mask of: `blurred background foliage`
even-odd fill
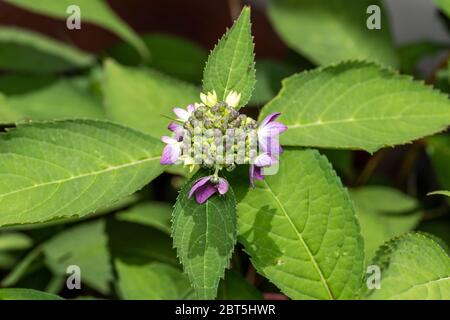
[[[445,93],[450,94],[449,69],[449,41],[427,37],[406,43],[392,36],[399,31],[389,28],[397,14],[389,0],[384,8],[382,31],[374,33],[365,28],[367,6],[378,1],[356,0],[201,1],[161,0],[104,1],[100,0],[0,0],[0,122],[3,130],[21,121],[79,118],[109,119],[146,132],[158,138],[166,132],[164,115],[169,115],[172,106],[182,106],[197,100],[205,61],[210,50],[239,12],[242,4],[251,4],[256,57],[257,83],[253,97],[244,112],[255,117],[260,107],[274,97],[281,88],[281,80],[294,73],[343,60],[372,60],[424,81]],[[55,298],[54,294],[67,298],[188,299],[193,295],[172,247],[170,235],[170,215],[177,192],[189,173],[175,165],[139,193],[81,219],[59,220],[33,225],[18,225],[0,228],[0,287],[28,288],[48,292],[39,298]],[[443,133],[437,136],[420,140],[408,145],[381,150],[372,155],[359,151],[323,151],[350,191],[365,239],[366,261],[370,261],[379,245],[392,237],[411,230],[422,230],[439,237],[443,246],[450,244],[450,219],[448,198],[438,195],[426,196],[432,190],[450,190],[450,136]],[[245,253],[239,246],[232,259],[232,266],[219,288],[219,299],[285,299],[273,285],[256,273]],[[443,1],[436,1],[440,8],[425,0],[432,11],[432,23],[438,25],[442,33],[448,32],[450,7]],[[67,5],[76,3],[82,8],[82,30],[68,30],[65,23]],[[79,265],[82,271],[82,290],[68,290],[65,285],[67,265]],[[0,298],[33,297],[37,292],[10,291],[0,293]],[[408,10],[415,10],[413,1]]]

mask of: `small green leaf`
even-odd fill
[[[191,290],[188,280],[182,271],[171,266],[162,263],[156,262],[145,264],[128,264],[120,260],[116,260],[115,263],[118,275],[118,279],[117,286],[121,299],[138,300],[179,300],[187,297]]]
[[[92,222],[87,222],[61,232],[52,238],[43,245],[43,249],[45,256],[46,265],[55,275],[67,277],[67,267],[73,265],[80,267],[81,273],[81,282],[107,296],[110,290],[110,283],[113,279],[112,271],[107,243],[108,240],[105,231],[105,224],[103,220],[99,220]]]
[[[434,2],[449,18],[450,16],[450,1],[446,0],[434,0]]]
[[[408,76],[399,75],[370,63],[362,62],[347,62],[338,65],[297,74],[283,81],[283,87],[278,96],[266,105],[261,112],[260,119],[273,112],[282,112],[281,121],[290,127],[280,138],[282,143],[287,145],[345,149],[361,149],[373,152],[383,147],[404,144],[411,141],[446,129],[450,122],[450,105],[447,97]]]
[[[370,262],[374,256],[379,246],[393,237],[398,236],[415,228],[423,215],[418,209],[419,204],[417,200],[391,188],[378,186],[369,186],[350,191],[350,196],[353,201],[359,222],[361,226],[361,230],[364,240],[366,262]]]
[[[140,38],[108,5],[105,0],[78,0],[75,2],[71,0],[37,0],[33,1],[25,0],[6,0],[6,2],[36,13],[49,16],[58,19],[63,19],[61,28],[67,26],[65,21],[70,14],[66,12],[71,5],[76,5],[80,8],[81,18],[81,24],[86,23],[91,23],[104,28],[114,33],[121,38],[133,45],[143,58],[147,59],[149,55],[148,49]]]
[[[51,84],[57,80],[56,75],[44,74],[7,74],[0,76],[0,91],[7,96],[19,95],[41,89]]]
[[[144,225],[158,229],[161,231],[170,235],[171,233],[170,223],[171,215],[173,208],[170,204],[166,203],[158,202],[152,201],[154,202],[147,202],[136,205],[127,210],[117,213],[116,218],[117,220],[130,222]]]
[[[75,81],[61,80],[53,84],[44,88],[28,93],[12,97],[8,99],[10,106],[17,112],[21,114],[23,119],[30,120],[48,120],[66,118],[88,118],[101,119],[105,117],[101,104],[97,101],[93,95],[76,85]]]
[[[36,73],[54,73],[89,67],[95,63],[94,57],[75,48],[37,33],[13,27],[0,27],[0,69],[11,71],[16,71]]]
[[[230,91],[236,91],[241,94],[241,98],[239,106],[244,106],[250,100],[255,84],[256,79],[254,62],[253,41],[251,32],[250,11],[250,7],[245,7],[240,16],[233,25],[220,40],[209,56],[204,72],[203,79],[203,91],[206,92],[216,91],[219,101],[224,101]]]
[[[32,246],[33,242],[33,241],[30,237],[23,233],[17,232],[3,232],[5,233],[0,233],[0,252],[6,251],[17,250],[23,250],[28,248]]]
[[[428,193],[428,195],[444,195],[448,197],[450,197],[450,191],[442,190],[438,190],[440,191],[436,191]]]
[[[63,217],[82,216],[104,207],[138,190],[161,173],[163,169],[159,163],[161,148],[159,141],[139,132],[112,123],[90,120],[69,120],[65,121],[21,125],[0,135],[0,173],[1,177],[0,190],[0,225],[41,222]]]
[[[64,300],[60,297],[52,294],[31,289],[11,288],[4,288],[0,290],[0,300]]]
[[[167,125],[169,120],[164,117],[175,117],[172,112],[173,107],[184,107],[199,100],[198,91],[194,86],[173,79],[156,72],[149,70],[143,70],[124,67],[109,59],[105,64],[105,77],[103,85],[103,92],[105,99],[106,112],[111,119],[137,129],[142,130],[159,139],[162,135],[166,135],[170,133],[167,129]]]
[[[277,0],[270,3],[268,12],[270,20],[278,33],[288,46],[300,53],[319,65],[327,65],[341,61],[357,59],[362,60],[372,60],[388,66],[397,67],[397,56],[390,37],[389,27],[386,14],[381,13],[381,30],[375,29],[371,30],[366,26],[366,22],[370,15],[365,13],[370,5],[381,5],[377,0]]]
[[[255,268],[277,286],[284,293],[294,299],[348,299],[353,298],[362,281],[364,259],[363,244],[357,220],[349,196],[327,160],[316,151],[310,150],[285,150],[281,156],[279,170],[275,175],[265,176],[264,180],[256,183],[256,189],[248,191],[238,205],[239,240],[250,255]]]
[[[263,295],[252,285],[243,277],[237,272],[233,270],[227,270],[224,278],[220,283],[218,291],[218,300],[263,300]]]
[[[445,300],[450,300],[450,259],[446,252],[434,241],[430,238],[423,234],[417,233],[416,234],[410,233],[395,239],[382,246],[372,264],[377,265],[381,268],[381,278],[380,289],[367,290],[366,295],[366,299],[379,299],[422,300],[427,299],[436,300],[440,299]]]
[[[203,172],[194,176],[181,190],[174,208],[173,214],[172,233],[174,244],[177,250],[180,260],[199,299],[212,299],[216,297],[220,278],[222,278],[227,267],[236,242],[236,200],[231,187],[224,196],[214,195],[203,204],[198,204],[194,198],[189,199],[188,194],[194,182],[201,176]]]

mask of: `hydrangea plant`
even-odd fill
[[[56,237],[33,250],[30,259],[44,253],[49,269],[61,273],[61,261],[78,264],[84,255],[67,255],[59,245],[79,238],[89,247],[104,247],[106,242],[113,248],[114,266],[119,275],[118,289],[122,297],[133,299],[136,284],[130,274],[143,275],[150,282],[160,283],[166,298],[215,299],[218,294],[219,283],[229,265],[239,265],[239,258],[231,259],[238,241],[249,256],[253,267],[277,287],[283,295],[293,299],[333,299],[450,298],[450,260],[439,240],[422,233],[398,234],[412,228],[394,223],[385,228],[385,222],[401,212],[415,209],[410,199],[380,187],[347,192],[322,149],[364,150],[373,153],[382,148],[400,145],[446,130],[450,123],[450,105],[447,96],[418,81],[393,71],[394,57],[388,52],[381,61],[371,62],[372,51],[363,46],[366,55],[344,62],[335,62],[334,52],[317,51],[306,42],[294,45],[325,66],[295,74],[283,80],[280,92],[259,110],[257,119],[241,108],[249,104],[256,81],[253,38],[251,33],[250,8],[245,7],[238,18],[210,53],[203,74],[203,89],[176,82],[158,73],[129,71],[112,60],[105,61],[101,82],[110,120],[90,120],[100,116],[80,115],[81,119],[22,122],[24,116],[5,108],[1,110],[18,124],[0,135],[0,227],[34,224],[51,224],[81,218],[121,204],[165,171],[180,172],[187,178],[178,194],[170,224],[165,214],[146,215],[148,204],[140,205],[111,221],[100,220],[82,225]],[[108,292],[107,284],[113,278],[107,250],[95,256],[97,270],[83,280],[100,292]],[[269,12],[281,36],[289,34],[296,21],[290,18],[293,11],[275,4]],[[145,49],[139,39],[124,28],[115,29],[142,53]],[[379,286],[368,287],[367,266],[380,268]],[[134,98],[134,92],[142,93],[132,104],[136,112],[125,111],[119,106]],[[129,221],[143,223],[159,229],[161,233],[148,233]],[[368,245],[363,239],[372,224],[379,226]],[[5,287],[16,283],[18,275],[13,273],[1,282]],[[140,254],[151,260],[151,264],[131,264]],[[392,212],[393,216],[365,215],[369,211]],[[149,107],[146,98],[158,94],[158,102]],[[143,117],[141,111],[148,106],[155,117]],[[173,243],[168,243],[162,234],[171,234]],[[176,247],[177,257],[171,255],[171,246]],[[408,226],[417,222],[417,217],[412,216]],[[383,199],[396,205],[384,207]],[[119,92],[133,92],[124,98]],[[395,238],[382,245],[387,236]],[[125,86],[132,79],[135,87]],[[155,116],[160,109],[165,117]],[[143,243],[152,249],[141,250]],[[108,240],[103,232],[107,228]]]

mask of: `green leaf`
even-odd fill
[[[419,300],[427,299],[434,300],[440,299],[445,300],[450,299],[450,258],[442,248],[434,241],[430,238],[420,233],[414,234],[410,233],[398,238],[394,239],[386,244],[381,248],[373,262],[373,264],[381,267],[381,288],[366,291],[366,299],[384,299]]]
[[[210,54],[204,71],[203,80],[203,91],[206,93],[215,90],[219,101],[224,101],[230,91],[236,91],[241,94],[241,98],[239,107],[247,104],[251,97],[255,84],[256,78],[254,60],[254,46],[251,32],[250,11],[250,7],[245,7],[239,17],[232,26],[220,40]]]
[[[174,208],[173,214],[172,233],[174,245],[177,249],[180,260],[199,299],[212,299],[216,297],[220,278],[222,278],[227,267],[236,242],[236,200],[231,187],[224,196],[214,195],[203,204],[198,204],[194,198],[189,199],[188,194],[193,184],[205,172],[201,172],[193,177],[181,190]]]
[[[3,232],[5,233],[0,233],[0,252],[4,251],[17,250],[22,250],[27,249],[32,246],[33,242],[33,241],[30,237],[23,233],[17,232]]]
[[[4,288],[0,290],[0,300],[64,300],[60,297],[52,294],[31,289],[11,288]]]
[[[0,69],[11,71],[15,71],[37,73],[54,73],[89,67],[95,63],[94,57],[75,48],[37,33],[13,27],[0,27]]]
[[[450,197],[450,191],[442,190],[438,190],[440,191],[436,191],[428,193],[428,195],[444,195],[448,197]]]
[[[186,39],[172,35],[155,33],[151,34],[142,35],[142,39],[152,54],[151,58],[145,65],[168,75],[183,80],[196,83],[200,83],[202,76],[202,69],[207,58],[207,54],[205,50],[195,43]],[[125,43],[122,43],[108,50],[108,54],[121,64],[126,65],[136,66],[140,64],[141,60],[132,47]]]
[[[439,135],[427,139],[427,152],[430,157],[438,180],[441,186],[445,189],[450,190],[450,165],[449,167],[450,159],[450,137],[446,135]]]
[[[6,74],[1,76],[0,77],[0,92],[8,96],[18,95],[31,92],[35,90],[41,89],[51,84],[57,80],[55,75],[51,75],[45,74],[41,75],[25,74]]]
[[[330,148],[361,149],[373,152],[383,147],[402,144],[446,129],[450,122],[450,105],[446,96],[406,76],[399,75],[370,63],[362,62],[347,62],[342,64],[295,75],[283,81],[283,87],[278,96],[266,105],[261,112],[260,119],[273,112],[282,112],[281,121],[290,127],[280,138],[282,143],[288,145]]]
[[[21,114],[23,119],[30,120],[46,120],[66,118],[88,118],[101,119],[105,117],[104,112],[100,104],[93,95],[77,85],[74,81],[65,80],[61,80],[53,84],[42,89],[25,94],[14,96],[8,99],[10,106],[17,112]]]
[[[361,284],[364,258],[363,244],[357,220],[349,196],[325,157],[313,150],[285,150],[281,156],[279,171],[274,175],[265,176],[264,181],[257,181],[255,189],[248,191],[238,205],[239,240],[250,255],[253,264],[258,271],[276,285],[284,293],[293,299],[351,299]]]
[[[450,1],[446,0],[434,0],[434,2],[449,18],[450,16]]]
[[[61,232],[52,238],[43,245],[43,249],[45,256],[45,263],[55,275],[67,277],[67,266],[75,265],[79,267],[81,271],[81,279],[83,283],[105,295],[109,293],[110,289],[110,283],[113,279],[110,257],[107,244],[108,240],[105,231],[105,222],[101,219],[93,222],[87,222]]]
[[[153,262],[148,264],[136,265],[129,264],[117,259],[115,263],[119,279],[117,283],[119,294],[122,299],[137,300],[177,300],[185,298],[191,290],[188,279],[184,275],[181,270],[175,268],[169,265],[157,262]]]
[[[4,124],[13,123],[23,118],[22,114],[12,108],[9,103],[5,96],[3,96],[0,92],[0,123]]]
[[[175,106],[184,107],[198,100],[198,91],[194,86],[175,80],[153,71],[128,68],[119,65],[111,60],[108,60],[105,64],[105,77],[103,87],[103,92],[105,100],[106,111],[111,119],[130,126],[134,128],[142,130],[159,139],[163,135],[169,134],[167,127],[169,120],[163,116],[174,117],[172,110]]]
[[[256,64],[257,65],[256,76],[256,85],[250,101],[249,103],[252,105],[261,105],[267,102],[276,96],[276,95],[281,88],[281,80],[289,75],[294,73],[295,69],[285,64],[269,60],[258,60]]]
[[[83,216],[135,192],[161,173],[163,169],[159,164],[161,145],[157,140],[139,132],[112,123],[90,120],[68,120],[64,121],[21,125],[0,136],[0,174],[2,178],[0,186],[0,226],[11,224],[19,224],[41,222],[63,217]]]
[[[252,285],[243,277],[237,272],[232,270],[227,270],[225,277],[220,283],[218,291],[218,300],[263,300],[263,295]]]
[[[104,0],[78,0],[75,2],[71,0],[38,0],[34,1],[22,0],[6,0],[6,2],[36,13],[49,16],[53,18],[64,20],[64,29],[65,27],[65,21],[70,15],[67,11],[68,7],[75,4],[80,8],[81,18],[81,23],[83,28],[83,23],[91,23],[104,28],[114,33],[121,38],[133,45],[143,58],[149,58],[149,53],[147,48],[143,42],[135,32],[112,10]]]
[[[270,3],[268,11],[269,17],[275,29],[289,47],[304,55],[309,59],[319,65],[327,65],[341,61],[354,59],[375,61],[388,66],[397,67],[397,57],[390,36],[390,32],[386,14],[381,13],[381,30],[368,30],[366,22],[370,15],[365,13],[370,5],[381,5],[379,1],[369,0],[277,0]]]
[[[350,196],[353,201],[359,222],[361,226],[361,230],[364,240],[366,262],[370,262],[380,245],[392,238],[412,230],[416,227],[422,216],[421,212],[417,210],[419,205],[417,200],[404,194],[397,190],[391,188],[379,186],[370,186],[350,191]]]
[[[109,239],[109,245],[111,254],[114,260],[119,259],[123,262],[129,264],[146,264],[152,262],[160,262],[171,265],[175,267],[181,267],[176,256],[176,252],[173,248],[171,238],[166,234],[158,230],[143,225],[112,219],[107,221],[107,231]]]
[[[126,221],[140,224],[155,228],[169,235],[171,234],[170,224],[171,214],[173,209],[171,205],[167,203],[158,202],[152,201],[154,202],[147,202],[136,205],[127,210],[120,212],[116,214],[116,219],[122,221]]]

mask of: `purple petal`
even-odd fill
[[[219,182],[217,186],[216,186],[219,193],[223,195],[224,194],[228,191],[229,187],[229,185],[226,179],[220,178],[219,177]]]
[[[178,118],[183,121],[187,121],[189,119],[190,113],[187,111],[181,108],[174,108],[173,111]]]
[[[254,181],[255,179],[259,180],[263,180],[264,178],[264,177],[261,173],[261,168],[254,165],[250,165],[250,167],[249,174],[251,187],[254,188]]]
[[[280,147],[279,140],[277,136],[273,137],[269,136],[258,136],[258,140],[259,146],[260,151],[270,154],[279,154]]]
[[[265,130],[272,136],[278,135],[282,133],[288,129],[289,128],[285,125],[279,122],[272,122],[265,126]]]
[[[262,122],[260,125],[260,128],[262,128],[264,127],[269,123],[273,121],[278,118],[281,114],[280,112],[276,112],[278,113],[274,113],[267,116],[266,117]]]
[[[214,194],[217,192],[217,187],[209,183],[208,183],[205,185],[200,187],[195,193],[196,201],[200,204],[202,204]]]
[[[174,164],[178,159],[181,153],[181,149],[179,145],[171,144],[167,144],[164,149],[161,157],[160,164]]]
[[[166,136],[162,136],[161,139],[161,141],[167,144],[172,144],[177,143],[177,140],[173,138]]]
[[[210,180],[211,176],[207,176],[202,178],[201,178],[195,181],[191,188],[191,189],[188,195],[188,198],[191,198],[194,193],[197,189],[201,187]]]
[[[265,153],[258,155],[254,160],[254,165],[258,167],[270,166],[272,164],[272,160],[271,156],[267,153]]]
[[[175,122],[171,122],[168,126],[168,129],[173,132],[175,133],[175,139],[178,141],[180,141],[180,139],[183,135],[183,133],[184,127],[179,124]]]
[[[195,111],[195,105],[194,105],[191,104],[187,106],[187,111],[190,115],[191,114]]]

